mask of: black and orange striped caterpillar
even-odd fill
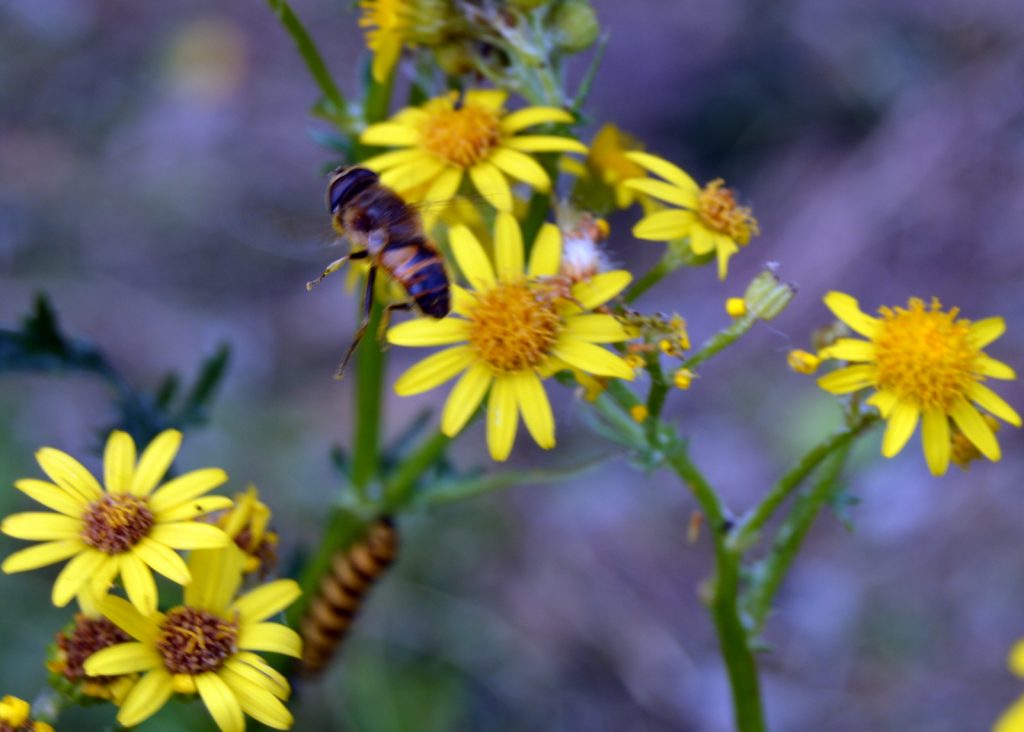
[[[396,558],[399,547],[399,537],[393,521],[387,516],[371,524],[363,538],[333,556],[329,570],[321,581],[320,587],[300,625],[303,642],[302,666],[305,673],[316,673],[324,669],[332,659],[359,611],[368,593]]]

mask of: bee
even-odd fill
[[[317,594],[313,599],[300,627],[303,643],[302,666],[307,673],[317,673],[327,666],[350,628],[368,593],[396,558],[399,546],[398,534],[392,519],[384,517],[371,524],[364,537],[344,550],[337,552],[332,559],[330,569],[322,580]]]
[[[377,271],[382,269],[404,287],[412,301],[387,305],[382,326],[385,327],[392,310],[409,310],[413,305],[425,315],[440,319],[448,315],[451,308],[450,281],[440,252],[425,234],[419,213],[392,190],[380,183],[378,174],[363,166],[338,167],[330,175],[326,198],[334,229],[351,240],[352,252],[329,264],[317,279],[306,284],[309,290],[351,260],[369,259],[370,267],[363,295],[363,319],[337,371],[336,378],[341,378],[350,359],[369,325]]]

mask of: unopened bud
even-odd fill
[[[688,390],[690,387],[695,376],[694,372],[686,368],[680,368],[675,373],[673,377],[673,382],[676,388],[683,390]]]
[[[748,287],[743,298],[749,311],[759,319],[767,321],[774,319],[789,305],[796,293],[796,285],[782,282],[776,274],[773,265],[755,277]]]
[[[807,375],[814,374],[817,370],[820,364],[821,359],[817,356],[806,351],[800,350],[792,350],[787,356],[787,362],[789,366],[794,372]]]
[[[748,310],[745,300],[743,298],[733,297],[727,299],[725,303],[726,312],[734,319],[742,317],[747,314]]]
[[[644,405],[638,404],[630,407],[630,416],[638,423],[642,423],[647,420],[649,413],[648,408]]]
[[[587,0],[562,0],[555,9],[551,17],[551,26],[554,33],[556,43],[560,49],[570,52],[578,52],[588,49],[597,39],[600,32],[599,24],[595,13]]]

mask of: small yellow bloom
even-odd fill
[[[673,377],[673,382],[676,388],[683,390],[687,390],[691,387],[692,382],[696,375],[690,369],[684,368],[680,368],[675,373]]]
[[[220,529],[193,519],[232,505],[229,497],[204,495],[228,480],[224,470],[209,468],[185,473],[157,488],[178,452],[183,434],[169,429],[153,439],[136,463],[136,444],[126,432],[115,431],[109,436],[104,456],[105,489],[83,465],[69,455],[53,448],[42,448],[35,456],[52,483],[33,479],[17,480],[15,487],[54,512],[21,513],[4,518],[0,531],[15,538],[46,542],[8,555],[1,567],[5,573],[26,571],[69,559],[53,585],[52,602],[60,608],[85,589],[97,595],[103,595],[119,575],[131,601],[144,613],[156,611],[158,594],[151,569],[182,585],[191,581],[188,569],[177,551],[229,545],[231,539]]]
[[[724,180],[716,179],[702,188],[681,168],[661,158],[642,152],[626,153],[627,158],[663,179],[641,178],[628,181],[625,185],[634,190],[681,208],[656,212],[640,220],[632,230],[635,237],[646,240],[667,241],[688,237],[691,251],[698,257],[715,253],[717,257],[719,279],[725,279],[729,259],[754,236],[760,234],[757,222],[749,208],[739,206],[731,189],[724,187]]]
[[[595,197],[607,202],[605,208],[611,208],[610,201],[614,200],[615,208],[624,209],[632,205],[637,199],[636,191],[627,185],[626,181],[645,176],[645,169],[627,157],[629,151],[641,151],[643,147],[639,140],[621,130],[613,124],[608,123],[601,127],[591,142],[585,162],[581,162],[571,158],[563,158],[560,165],[563,170],[585,181],[585,185],[599,186],[605,192]],[[584,194],[584,199],[592,197]]]
[[[395,392],[404,396],[426,392],[464,372],[448,397],[442,416],[441,430],[452,437],[463,428],[488,393],[487,432],[489,451],[496,461],[506,460],[514,443],[520,414],[535,442],[547,450],[555,445],[555,423],[542,380],[561,370],[574,369],[584,373],[632,380],[635,371],[619,356],[597,345],[629,340],[625,328],[611,315],[589,312],[621,293],[632,277],[625,271],[605,272],[560,292],[557,276],[562,253],[561,235],[553,223],[542,226],[526,265],[520,226],[511,214],[499,213],[495,223],[494,264],[479,241],[464,227],[453,227],[449,239],[456,263],[474,289],[466,290],[453,284],[453,315],[441,320],[420,317],[389,329],[388,342],[404,346],[450,346],[411,367],[395,382]]]
[[[198,693],[221,732],[243,732],[246,714],[275,729],[289,729],[294,720],[283,702],[291,695],[288,681],[255,652],[275,652],[301,658],[301,640],[297,633],[284,625],[266,621],[292,604],[301,594],[298,584],[291,580],[280,580],[262,585],[236,599],[246,557],[232,545],[221,549],[192,551],[188,564],[194,581],[184,589],[184,605],[145,616],[124,600],[111,594],[98,602],[103,614],[135,640],[106,648],[89,657],[83,667],[89,675],[136,673],[144,674],[123,701],[116,719],[124,726],[136,726],[160,710],[174,693]]]
[[[1002,456],[996,437],[978,407],[1015,426],[1022,426],[1019,414],[983,383],[988,379],[1016,379],[1011,367],[986,355],[982,349],[1005,332],[1004,319],[996,317],[974,322],[958,318],[958,309],[943,311],[937,298],[928,305],[914,297],[905,308],[879,308],[879,319],[862,312],[855,298],[841,292],[829,292],[824,302],[841,321],[868,340],[841,338],[821,352],[821,357],[853,362],[818,379],[819,385],[830,393],[845,394],[872,387],[875,391],[866,401],[877,408],[888,423],[882,446],[882,454],[892,458],[906,445],[921,420],[923,451],[932,474],[944,475],[951,458],[950,418],[967,439],[989,460],[998,461]]]
[[[642,423],[646,421],[649,415],[648,408],[642,404],[635,404],[630,409],[630,414],[634,421],[638,423]]]
[[[359,26],[364,28],[366,45],[373,52],[372,77],[379,83],[385,82],[398,60],[404,45],[414,45],[418,43],[432,44],[441,42],[444,36],[445,16],[449,4],[442,0],[360,0],[359,5],[362,11]]]
[[[277,560],[276,552],[278,537],[276,533],[268,529],[271,513],[269,507],[260,500],[258,490],[251,484],[245,493],[236,494],[234,507],[218,519],[217,523],[233,540],[246,556],[245,573],[260,571],[264,574],[273,570]]]
[[[14,729],[20,727],[28,721],[31,709],[29,703],[17,697],[6,695],[0,702],[0,723],[5,724]]]
[[[746,315],[748,311],[746,302],[743,298],[735,297],[726,299],[725,308],[728,315],[734,319],[742,317]]]
[[[509,179],[524,183],[540,193],[549,191],[552,183],[547,173],[531,155],[546,152],[586,153],[586,147],[576,140],[564,136],[519,134],[528,128],[545,123],[572,123],[574,118],[564,110],[552,107],[528,107],[508,114],[504,109],[508,92],[497,90],[473,90],[466,92],[461,102],[456,92],[429,100],[421,106],[403,109],[390,120],[369,126],[360,137],[362,144],[402,148],[368,159],[363,165],[381,173],[381,182],[411,201],[446,202],[456,194],[465,176],[469,177],[476,190],[499,211],[507,212],[513,210],[513,197]]]
[[[808,375],[815,373],[820,365],[821,360],[818,356],[803,350],[796,349],[789,352],[787,356],[787,362],[790,369],[797,373]]]
[[[640,355],[636,353],[625,355],[624,359],[629,366],[635,370],[643,368],[647,361]]]

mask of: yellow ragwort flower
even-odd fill
[[[658,241],[668,241],[688,237],[691,251],[698,257],[715,253],[717,258],[719,279],[725,279],[729,259],[754,236],[759,234],[758,224],[749,208],[739,206],[731,189],[724,187],[723,179],[715,179],[702,188],[681,168],[659,157],[644,152],[629,152],[625,157],[665,180],[642,178],[626,181],[626,186],[657,199],[682,208],[654,212],[639,221],[632,231],[637,238]]]
[[[87,602],[81,602],[82,612],[76,613],[69,627],[60,631],[56,635],[51,657],[47,664],[48,670],[57,677],[53,684],[73,698],[80,696],[111,701],[119,705],[138,679],[137,674],[121,674],[97,677],[86,674],[83,666],[86,659],[93,654],[108,647],[129,641],[130,637],[108,619],[102,616],[96,608],[97,599]],[[83,594],[79,594],[80,602]]]
[[[453,285],[453,315],[441,320],[422,318],[390,328],[387,339],[393,344],[408,346],[452,346],[415,364],[398,379],[394,388],[401,396],[425,392],[465,372],[452,390],[442,413],[441,430],[450,437],[460,432],[488,392],[487,437],[492,458],[499,461],[507,459],[515,439],[520,414],[536,443],[547,450],[555,445],[554,418],[541,380],[563,369],[630,380],[635,374],[624,359],[595,344],[628,341],[628,333],[613,316],[589,312],[619,294],[631,280],[630,273],[620,270],[600,274],[561,290],[558,274],[561,255],[561,236],[554,224],[545,224],[539,233],[524,274],[524,249],[519,225],[511,214],[499,213],[495,223],[495,260],[493,266],[483,247],[466,227],[452,227],[449,241],[458,266],[474,289],[468,291]]]
[[[371,69],[374,80],[381,84],[385,82],[398,60],[404,45],[419,42],[439,42],[443,36],[444,16],[449,11],[448,4],[442,0],[360,0],[359,5],[362,12],[358,25],[364,29],[366,45],[374,55]]]
[[[217,524],[230,536],[246,556],[245,573],[260,571],[264,575],[276,566],[278,537],[276,532],[268,530],[271,517],[270,508],[259,499],[259,493],[255,486],[250,485],[245,493],[236,494],[234,506],[226,513],[218,518]]]
[[[597,183],[611,191],[611,195],[605,194],[604,198],[614,199],[615,208],[624,209],[632,205],[637,197],[634,189],[626,185],[627,181],[645,176],[645,169],[627,157],[629,151],[641,151],[644,147],[637,139],[621,130],[613,124],[609,123],[601,127],[590,143],[590,148],[585,161],[581,162],[571,158],[563,158],[560,162],[560,167],[567,172],[579,178]]]
[[[211,467],[184,474],[157,488],[179,450],[182,434],[172,429],[157,435],[136,462],[136,444],[126,432],[111,432],[104,454],[104,488],[84,466],[68,454],[52,448],[42,448],[35,456],[52,483],[34,479],[17,480],[15,487],[53,511],[15,514],[3,520],[0,531],[15,538],[46,542],[11,554],[1,565],[5,573],[20,572],[71,559],[59,573],[52,590],[52,603],[61,608],[87,586],[97,595],[102,595],[119,574],[131,601],[143,612],[155,612],[158,593],[151,569],[182,585],[191,580],[186,564],[176,551],[226,546],[232,540],[220,529],[193,519],[232,505],[229,497],[204,495],[228,480],[225,471]]]
[[[998,720],[993,728],[992,732],[1024,732],[1024,695],[1010,706]],[[1008,659],[1008,667],[1011,672],[1020,677],[1024,677],[1024,641],[1018,641],[1012,649]]]
[[[545,123],[571,123],[573,116],[564,110],[551,107],[529,107],[510,113],[505,112],[506,92],[498,90],[470,90],[460,102],[457,92],[429,100],[420,107],[409,107],[399,112],[390,120],[369,126],[359,138],[363,144],[405,148],[373,157],[362,164],[381,174],[381,182],[411,201],[445,202],[455,196],[466,174],[479,193],[499,211],[512,211],[514,200],[508,178],[525,183],[538,192],[547,192],[552,185],[549,176],[530,154],[545,152],[567,152],[586,153],[586,147],[572,138],[563,136],[519,134],[528,128]]]
[[[198,694],[222,732],[240,732],[245,729],[245,714],[275,729],[289,729],[293,718],[283,703],[291,695],[288,681],[255,652],[275,652],[301,658],[301,639],[296,632],[279,623],[264,622],[293,603],[302,593],[294,580],[280,580],[263,585],[237,598],[245,557],[234,545],[222,549],[193,551],[188,562],[194,581],[184,589],[184,605],[145,616],[122,598],[110,595],[98,602],[102,613],[135,640],[105,648],[87,659],[83,668],[90,675],[138,673],[144,674],[123,701],[116,719],[124,726],[136,726],[162,708],[173,693]]]
[[[0,699],[0,729],[4,732],[54,732],[53,727],[45,722],[41,722],[30,719],[31,707],[29,703],[17,697],[8,695]]]
[[[944,311],[936,298],[929,306],[919,299],[910,299],[907,308],[879,308],[880,319],[862,312],[856,299],[842,292],[829,292],[823,301],[839,320],[869,340],[841,338],[818,354],[822,357],[854,362],[817,380],[821,388],[841,395],[869,388],[876,390],[866,401],[877,408],[888,422],[881,451],[887,457],[894,457],[905,445],[921,420],[923,451],[932,474],[945,474],[951,457],[950,417],[959,429],[988,460],[997,461],[1001,456],[997,438],[975,404],[1016,427],[1022,426],[1018,413],[983,383],[987,379],[1016,379],[1013,369],[987,355],[981,350],[1005,332],[1004,319],[996,317],[974,322],[958,318],[958,308]]]

